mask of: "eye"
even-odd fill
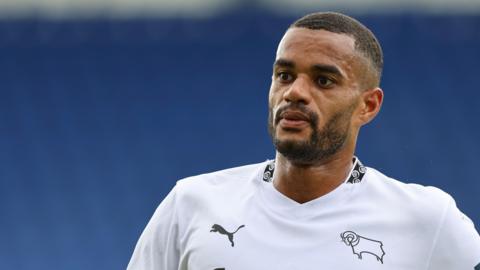
[[[319,76],[317,79],[317,83],[320,87],[324,88],[328,88],[332,87],[332,86],[335,82],[329,78],[324,76]]]
[[[277,74],[277,78],[282,82],[284,83],[289,82],[293,80],[293,75],[287,72],[278,72]]]

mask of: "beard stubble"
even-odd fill
[[[345,108],[334,113],[325,124],[323,128],[318,129],[318,115],[310,111],[301,103],[293,103],[277,110],[276,114],[274,119],[272,109],[269,110],[268,125],[269,132],[276,150],[284,156],[290,161],[298,165],[311,165],[326,160],[342,149],[350,133],[350,127],[349,122],[355,108],[355,104],[351,104]],[[308,116],[308,120],[311,130],[311,134],[309,139],[301,141],[295,140],[281,140],[276,137],[276,132],[279,120],[279,114],[286,110],[295,110],[300,111]]]

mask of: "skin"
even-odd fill
[[[327,129],[343,136],[343,141],[339,140],[333,153],[321,156],[316,159],[301,159],[288,157],[276,150],[276,167],[273,180],[275,188],[284,195],[299,203],[305,203],[329,193],[345,181],[352,166],[352,161],[360,127],[371,121],[379,112],[383,98],[383,92],[372,80],[376,77],[371,74],[371,63],[359,52],[355,49],[355,40],[348,35],[329,32],[324,30],[314,30],[293,27],[287,31],[278,46],[269,95],[270,123],[270,133],[274,140],[280,143],[303,144],[310,142],[315,128],[321,136]],[[314,115],[317,119],[315,125],[311,120]],[[330,141],[326,140],[326,144],[334,144]]]

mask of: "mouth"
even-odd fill
[[[280,127],[284,129],[297,130],[302,129],[305,127],[310,125],[310,118],[305,114],[301,112],[297,111],[285,111],[280,114],[278,123]]]

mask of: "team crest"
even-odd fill
[[[362,254],[369,254],[375,256],[378,261],[383,264],[383,258],[385,254],[383,247],[383,242],[367,238],[359,235],[354,232],[350,231],[346,231],[342,233],[341,232],[340,236],[342,240],[346,245],[351,247],[353,254],[357,255],[358,259],[362,259]]]

